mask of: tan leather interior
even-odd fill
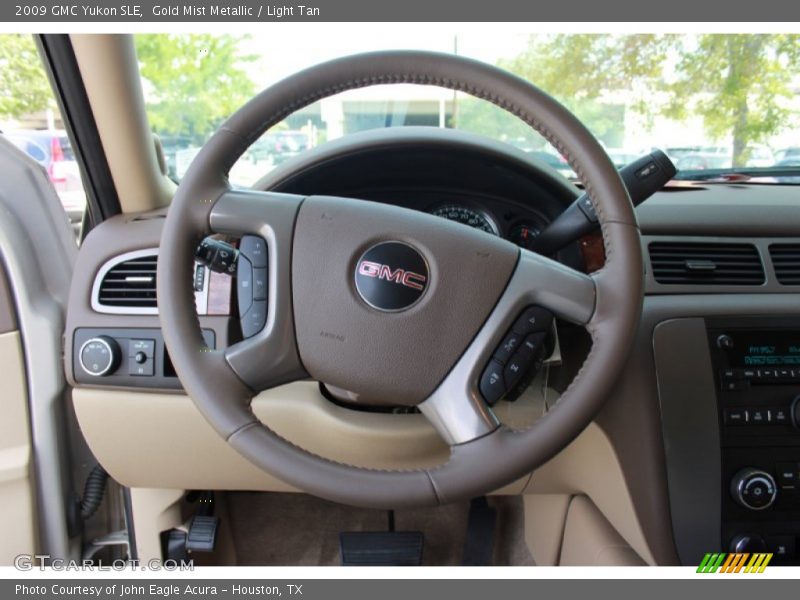
[[[35,505],[32,449],[29,431],[27,387],[19,331],[0,334],[0,362],[3,366],[3,392],[0,396],[0,412],[4,416],[0,420],[0,505],[3,509],[0,513],[0,564],[5,565],[13,564],[14,557],[20,554],[33,554],[37,550],[34,505]]]
[[[570,502],[565,525],[559,562],[562,566],[636,566],[645,564],[620,536],[593,503],[586,496],[576,496]]]
[[[162,556],[160,537],[160,532],[179,526],[182,522],[180,503],[183,494],[183,490],[167,489],[132,488],[130,494],[132,511],[135,516],[134,520],[135,536],[139,559],[143,564],[150,560],[160,560]]]
[[[593,422],[565,450],[534,472],[524,494],[555,494],[586,495],[630,546],[649,564],[656,563],[637,517],[633,501],[617,453],[604,431]]]
[[[172,520],[178,518],[167,505],[177,502],[183,489],[294,491],[292,487],[258,470],[221,440],[185,395],[79,389],[73,391],[73,401],[80,426],[92,450],[116,480],[133,488],[134,512],[138,540],[152,540],[158,532],[152,522],[154,518]],[[371,468],[403,468],[437,464],[447,459],[447,448],[422,415],[384,415],[346,410],[323,399],[315,382],[299,382],[261,393],[254,401],[254,409],[259,418],[287,439],[323,456]],[[496,492],[500,494],[525,494],[525,539],[538,564],[559,564],[570,499],[583,494],[590,499],[595,511],[601,510],[605,522],[640,561],[655,563],[638,520],[615,451],[601,428],[591,424],[569,447],[531,475]],[[535,409],[507,403],[509,414],[503,415],[506,420],[518,424],[531,417]],[[580,507],[571,528],[594,524]],[[136,499],[149,498],[160,508]]]
[[[525,522],[525,541],[535,561],[538,566],[557,566],[559,562],[562,542],[567,513],[571,498],[570,494],[526,494],[524,498]]]

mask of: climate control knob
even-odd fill
[[[731,484],[731,493],[735,501],[743,507],[752,510],[764,510],[773,504],[777,495],[777,488],[774,478],[768,472],[755,468],[750,467],[740,470],[733,478]]]
[[[117,342],[112,338],[108,336],[99,336],[88,339],[81,347],[79,353],[79,358],[80,364],[83,370],[90,375],[95,376],[106,376],[111,374],[119,366],[121,355],[121,351]]]

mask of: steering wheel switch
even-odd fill
[[[552,328],[553,316],[548,310],[532,305],[523,311],[495,351],[492,359],[484,370],[479,383],[480,391],[486,403],[492,406],[504,397],[515,399],[540,368],[546,351],[548,334]]]

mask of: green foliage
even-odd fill
[[[662,115],[681,120],[693,113],[702,116],[708,136],[717,139],[732,136],[734,165],[741,165],[747,160],[748,146],[764,141],[789,126],[795,114],[786,101],[794,95],[790,87],[800,71],[800,35],[709,34],[700,36],[561,34],[549,36],[532,36],[526,51],[514,59],[501,64],[531,81],[553,95],[578,114],[599,137],[604,138],[595,121],[602,116],[600,111],[587,115],[587,100],[602,101],[606,97],[624,98],[624,104],[651,120]],[[662,106],[654,100],[661,93],[668,101]]]
[[[0,39],[0,119],[18,119],[31,113],[53,106],[53,95],[34,42],[30,35],[12,34],[1,34]]]
[[[579,117],[595,135],[609,146],[620,146],[624,128],[624,110],[619,100],[607,101],[603,99],[604,92],[610,90],[629,90],[635,85],[660,85],[661,66],[666,59],[672,37],[645,34],[619,36],[615,35],[560,34],[550,36],[531,36],[526,51],[513,59],[500,62],[501,66],[527,79],[556,97]],[[639,104],[628,96],[627,101],[632,104]]]
[[[239,45],[244,36],[201,34],[179,35],[148,34],[136,36],[136,46],[147,99],[147,108],[151,126],[163,139],[173,135],[188,138],[200,145],[216,127],[254,94],[255,87],[242,66],[254,61],[256,56],[240,54]]]
[[[764,142],[772,135],[784,129],[796,114],[787,105],[786,101],[795,95],[790,86],[792,78],[797,76],[800,65],[800,35],[787,35],[736,34],[738,35],[704,35],[699,37],[696,49],[680,45],[680,59],[677,65],[678,78],[670,87],[672,100],[665,113],[678,118],[686,114],[687,106],[702,116],[708,133],[716,139],[731,134],[733,141],[733,165],[743,165],[748,158],[750,144]]]
[[[647,34],[624,35],[594,34],[560,34],[549,36],[531,36],[528,47],[520,56],[508,61],[501,61],[500,65],[525,78],[552,94],[568,105],[580,99],[596,99],[606,90],[629,89],[634,83],[644,81],[655,85],[662,77],[662,65],[666,59],[673,37]]]

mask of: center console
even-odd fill
[[[708,342],[715,378],[721,452],[721,549],[731,552],[772,552],[772,564],[800,564],[798,545],[800,541],[800,321],[788,323],[786,319],[723,319],[707,321]]]

